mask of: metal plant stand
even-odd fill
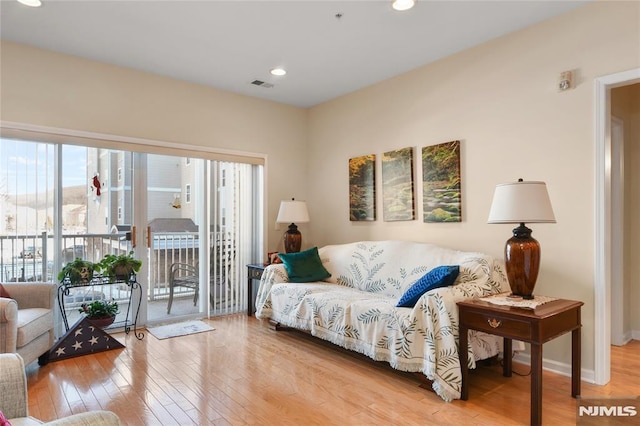
[[[137,324],[142,298],[142,290],[141,286],[137,281],[136,275],[132,274],[128,280],[116,280],[96,274],[91,279],[76,283],[72,283],[66,276],[58,286],[58,292],[57,296],[59,308],[64,322],[65,331],[69,331],[69,326],[66,311],[64,307],[64,298],[70,296],[70,290],[85,287],[100,286],[116,284],[125,284],[129,289],[129,296],[126,315],[124,320],[114,322],[114,325],[119,325],[124,327],[125,333],[129,334],[132,327],[135,337],[139,340],[144,339],[144,333],[137,330]],[[134,292],[138,296],[134,301]],[[135,301],[135,309],[132,308]]]

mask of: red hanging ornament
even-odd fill
[[[96,191],[96,196],[100,196],[101,194],[101,183],[100,183],[98,175],[97,174],[93,177],[92,182],[93,185],[92,190],[93,191],[94,186]]]

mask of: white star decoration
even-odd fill
[[[61,347],[56,350],[56,355],[59,356],[64,355],[65,353],[65,348],[63,347]]]
[[[75,332],[74,336],[82,335],[82,330],[83,330],[82,328],[78,328]]]
[[[89,341],[89,342],[93,347],[93,345],[98,343],[98,338],[96,336],[92,336],[92,337]]]
[[[76,341],[74,345],[72,345],[75,350],[83,349],[82,348],[82,342],[80,342]]]

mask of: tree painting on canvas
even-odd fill
[[[382,158],[383,216],[383,221],[409,221],[415,219],[414,196],[413,165],[413,149],[411,147],[383,153]]]
[[[422,151],[423,179],[423,202],[424,222],[461,222],[461,187],[460,164],[460,140],[424,147]]]
[[[372,154],[349,159],[349,187],[350,221],[372,221],[376,219],[375,210],[375,154]]]

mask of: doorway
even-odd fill
[[[165,155],[145,154],[146,168],[145,182],[146,216],[140,221],[147,224],[147,236],[149,276],[147,324],[180,320],[188,318],[236,313],[246,309],[246,287],[244,283],[244,265],[251,263],[257,248],[262,246],[261,227],[255,219],[262,217],[261,186],[262,167],[250,164]]]
[[[611,193],[612,215],[611,276],[611,345],[622,346],[628,342],[625,336],[625,330],[628,326],[629,309],[625,300],[629,299],[628,289],[625,283],[625,227],[627,222],[625,218],[625,175],[624,121],[617,117],[611,116]],[[624,89],[629,86],[624,86],[616,90]]]
[[[596,110],[595,121],[596,143],[596,186],[595,273],[594,295],[595,305],[595,353],[594,380],[596,384],[603,385],[610,381],[611,360],[610,349],[612,339],[612,311],[618,307],[612,307],[612,285],[614,278],[613,250],[620,250],[622,243],[615,235],[615,222],[614,213],[618,212],[625,207],[614,203],[612,180],[612,128],[611,95],[612,89],[630,85],[640,82],[640,68],[595,79],[596,97],[595,102]]]

